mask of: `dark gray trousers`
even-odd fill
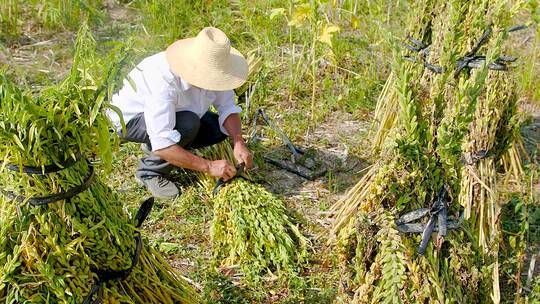
[[[188,111],[180,111],[176,113],[176,123],[174,129],[178,131],[182,136],[178,145],[187,149],[196,149],[216,144],[224,140],[227,136],[221,132],[217,114],[209,111],[200,118],[195,113]],[[146,125],[143,113],[139,113],[127,122],[126,127],[126,133],[123,139],[132,142],[145,143],[149,149],[143,149],[146,155],[140,159],[140,164],[135,176],[142,178],[154,176],[167,176],[173,167],[168,163],[151,152],[151,144],[147,132]]]

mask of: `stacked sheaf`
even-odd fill
[[[95,54],[95,44],[87,28],[83,26],[78,36],[72,69],[61,83],[33,92],[19,88],[3,73],[0,78],[0,157],[2,161],[0,174],[0,302],[5,303],[132,303],[197,303],[198,299],[188,284],[176,274],[164,260],[141,240],[136,223],[125,213],[123,203],[105,183],[87,159],[98,155],[106,167],[111,165],[111,155],[116,139],[105,114],[126,50],[116,50],[110,58],[98,58]],[[43,202],[37,197],[48,197],[84,185],[88,180],[88,188],[69,198],[33,207],[32,202]],[[29,174],[24,172],[27,167],[42,168],[42,174]],[[48,173],[48,168],[57,166],[60,171]],[[134,256],[139,256],[133,268]],[[135,254],[138,246],[141,255]]]
[[[513,164],[505,167],[521,167],[513,146],[516,122],[515,113],[517,99],[510,71],[495,70],[487,65],[501,60],[509,51],[505,46],[511,15],[517,10],[505,1],[450,1],[425,0],[415,2],[412,10],[408,42],[419,41],[422,46],[415,52],[405,48],[396,51],[393,73],[389,78],[379,101],[376,115],[378,127],[374,146],[380,153],[379,160],[355,187],[335,205],[334,226],[331,230],[351,278],[355,303],[423,303],[432,301],[466,303],[492,301],[496,303],[501,302],[499,247],[501,240],[500,205],[497,186],[497,166],[503,161],[513,160]],[[450,230],[444,239],[434,234],[424,257],[417,251],[421,236],[399,233],[395,220],[408,211],[423,207],[427,208],[440,197],[441,189],[448,189],[449,217],[457,221],[462,213],[465,220],[458,230]],[[486,55],[485,62],[474,68],[458,69],[459,62],[474,55]]]

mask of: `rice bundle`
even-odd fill
[[[516,155],[510,149],[515,139],[515,88],[508,71],[493,70],[505,64],[504,59],[508,22],[516,8],[504,1],[423,0],[415,3],[410,39],[417,47],[408,47],[407,60],[403,59],[401,51],[396,54],[393,74],[388,80],[377,108],[379,128],[375,141],[376,148],[382,149],[380,159],[348,194],[334,206],[334,224],[331,231],[343,260],[354,292],[353,303],[446,302],[467,303],[492,301],[496,303],[501,301],[498,244],[501,240],[500,217],[500,200],[497,193],[497,165],[505,155]],[[417,249],[422,240],[422,235],[400,233],[404,219],[397,220],[406,213],[417,208],[430,208],[442,201],[448,205],[449,227],[457,228],[432,236],[423,257],[423,249]],[[467,64],[467,58],[485,54],[485,61],[472,68],[457,69],[458,60]],[[394,115],[390,112],[396,108],[400,111]],[[421,227],[428,225],[424,218]],[[443,226],[433,224],[443,231]]]
[[[244,275],[246,283],[253,284],[260,284],[265,275],[287,281],[292,282],[307,261],[307,249],[310,241],[300,232],[294,219],[290,214],[283,201],[276,197],[262,186],[240,176],[222,185],[216,195],[212,197],[214,214],[210,231],[214,264],[224,267],[239,267]],[[232,148],[227,142],[216,146],[208,148],[201,152],[204,157],[210,159],[227,159],[233,162]],[[215,181],[201,174],[200,178],[205,184],[207,189],[213,186]]]
[[[140,213],[136,219],[130,219],[124,211],[122,202],[94,171],[88,157],[99,155],[106,168],[111,166],[111,153],[117,138],[109,133],[110,123],[104,113],[113,90],[126,49],[116,50],[110,58],[99,58],[94,55],[95,45],[87,27],[83,26],[79,33],[73,65],[67,77],[59,84],[45,88],[36,94],[18,89],[3,72],[0,78],[0,156],[2,163],[0,170],[0,183],[2,191],[0,198],[0,303],[198,303],[198,298],[188,284],[151,248],[145,245],[137,228],[144,216]]]
[[[266,274],[276,274],[277,276],[298,274],[301,265],[306,262],[308,242],[288,215],[284,203],[278,199],[261,186],[240,178],[234,180],[223,187],[214,200],[214,215],[211,225],[211,235],[214,259],[222,266],[240,265],[241,269],[248,281],[258,283],[261,275]]]

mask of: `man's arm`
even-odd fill
[[[241,122],[239,114],[235,113],[233,113],[228,116],[225,121],[224,120],[223,126],[227,131],[233,143],[233,144],[240,143],[244,143],[244,141],[242,135]]]
[[[224,160],[210,161],[195,155],[176,144],[165,148],[154,151],[154,154],[177,167],[185,168],[203,172],[215,177],[222,177],[227,180],[233,177],[236,173],[236,169],[228,161]]]
[[[161,149],[153,152],[158,156],[177,167],[185,168],[203,172],[215,177],[222,177],[226,180],[230,179],[236,174],[236,170],[228,161],[224,160],[210,161],[195,155],[178,145],[174,145]],[[247,168],[252,168],[252,155],[246,146],[242,136],[241,121],[239,115],[235,113],[228,116],[223,125],[229,134],[233,143],[235,159],[240,162],[244,162]]]
[[[235,104],[234,90],[229,90],[216,93],[216,99],[214,103],[219,115],[220,130],[230,136],[232,140],[234,149],[234,158],[240,163],[245,163],[247,170],[253,166],[253,158],[242,137],[241,121],[238,113],[241,112],[241,108]]]
[[[244,162],[248,169],[253,166],[253,157],[251,153],[247,147],[243,139],[242,134],[241,122],[239,114],[233,113],[228,116],[224,122],[223,126],[229,134],[233,143],[234,151],[234,156],[238,162]]]

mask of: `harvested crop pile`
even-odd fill
[[[211,234],[214,258],[223,266],[239,265],[249,281],[257,281],[260,275],[274,273],[279,276],[285,273],[292,274],[298,273],[300,267],[306,260],[308,242],[288,215],[284,203],[271,194],[263,187],[241,178],[238,178],[223,186],[213,201],[214,205],[214,216],[211,226]]]
[[[247,174],[243,173],[236,178],[223,184],[212,199],[214,214],[211,225],[211,235],[213,258],[216,265],[227,267],[234,267],[239,266],[248,284],[261,284],[266,276],[290,282],[298,277],[299,272],[307,261],[308,239],[300,232],[297,224],[283,202],[263,187],[245,178]],[[201,155],[209,159],[227,159],[231,161],[234,159],[231,146],[227,142],[201,150]],[[215,181],[204,175],[198,176],[208,188],[214,187]]]
[[[521,163],[515,148],[517,118],[515,112],[517,99],[509,65],[514,61],[505,42],[511,30],[509,22],[521,3],[482,0],[462,1],[423,0],[414,2],[406,48],[396,51],[393,73],[388,80],[377,106],[378,130],[374,141],[375,147],[381,149],[379,159],[357,185],[335,207],[334,224],[331,231],[341,255],[355,303],[446,303],[495,303],[520,297],[514,293],[521,290],[519,279],[510,278],[504,282],[505,293],[501,292],[501,264],[511,264],[501,260],[500,245],[503,241],[500,219],[503,200],[499,186],[510,174],[514,183],[520,182]]]
[[[124,211],[123,203],[113,191],[105,185],[88,158],[98,155],[106,168],[111,166],[111,155],[116,137],[109,133],[110,123],[104,113],[112,93],[121,64],[128,52],[123,48],[117,49],[110,58],[96,57],[94,42],[87,28],[83,25],[77,40],[73,65],[66,78],[60,83],[35,92],[19,89],[3,72],[0,78],[0,156],[2,162],[0,176],[0,303],[197,303],[198,299],[189,285],[151,248],[145,245],[138,229],[151,205],[149,200],[133,220]]]

